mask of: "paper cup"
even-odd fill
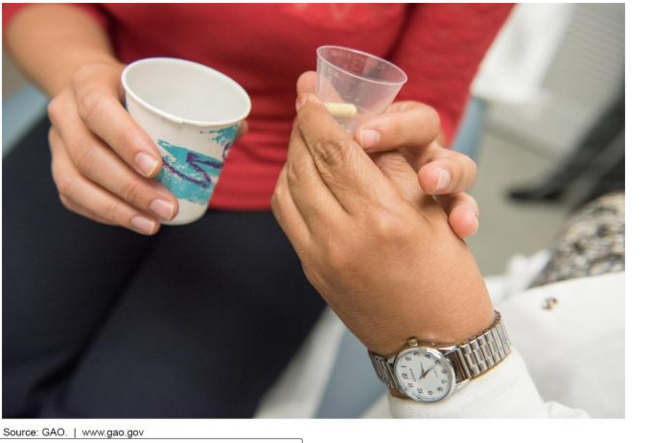
[[[210,198],[218,181],[223,166],[238,131],[240,123],[248,116],[251,108],[250,98],[244,89],[232,79],[213,69],[197,63],[173,58],[150,58],[137,61],[127,66],[122,74],[122,83],[126,93],[126,107],[133,118],[151,137],[161,153],[163,160],[162,170],[156,178],[176,196],[179,202],[179,214],[171,221],[162,223],[172,225],[186,224],[198,220],[206,212]]]

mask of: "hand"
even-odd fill
[[[478,269],[465,243],[455,235],[441,206],[423,192],[417,176],[402,154],[395,151],[377,154],[373,160],[338,125],[313,94],[299,96],[297,104],[299,112],[291,137],[287,162],[280,175],[272,201],[273,212],[301,259],[306,276],[353,333],[371,350],[382,355],[392,355],[412,337],[440,343],[455,343],[469,338],[489,326],[494,318],[491,302]]]
[[[149,235],[156,233],[160,226],[160,220],[171,220],[177,215],[178,201],[170,191],[154,179],[162,167],[162,159],[156,146],[149,136],[132,118],[122,105],[124,98],[120,77],[123,65],[117,62],[86,65],[76,72],[70,85],[53,99],[47,109],[52,125],[49,136],[52,159],[52,173],[63,205],[73,212],[101,223],[121,226],[142,234]]]
[[[448,214],[450,227],[461,238],[471,237],[478,229],[479,210],[475,199],[465,192],[474,185],[477,173],[476,165],[469,157],[441,146],[440,140],[441,134],[438,113],[432,108],[422,103],[411,101],[393,103],[385,113],[366,121],[355,131],[354,140],[372,157],[375,153],[399,150],[418,174],[419,181],[424,192],[435,197]],[[297,83],[297,93],[314,93],[316,89],[316,72],[310,71],[302,74]]]

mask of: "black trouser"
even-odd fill
[[[47,138],[48,122],[44,120],[3,160],[3,417],[251,417],[260,399],[288,363],[322,311],[323,302],[304,277],[299,260],[270,212],[209,212],[200,221],[181,227],[164,227],[152,239],[118,228],[101,225],[66,211],[60,203],[51,176]]]

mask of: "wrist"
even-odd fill
[[[400,351],[412,337],[433,343],[437,345],[449,345],[462,343],[489,328],[494,319],[494,309],[486,287],[481,279],[467,291],[448,291],[444,301],[441,297],[425,299],[424,303],[406,306],[392,324],[377,328],[372,335],[368,334],[371,339],[367,344],[368,349],[379,355],[386,357],[394,355]]]

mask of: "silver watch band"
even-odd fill
[[[370,351],[368,351],[374,369],[379,379],[386,385],[390,388],[399,389],[395,378],[393,364],[387,359],[381,356]]]
[[[510,353],[510,341],[506,330],[501,318],[500,313],[495,311],[495,319],[491,327],[483,333],[461,344],[456,346],[450,351],[445,354],[451,361],[456,371],[456,376],[457,382],[475,378],[487,372],[494,367]]]
[[[447,350],[444,354],[451,362],[455,370],[457,383],[480,376],[494,367],[510,353],[510,341],[499,312],[495,311],[495,318],[493,324],[483,333]],[[388,359],[369,351],[371,362],[379,379],[386,385],[391,388],[399,389],[394,373],[392,358]]]

